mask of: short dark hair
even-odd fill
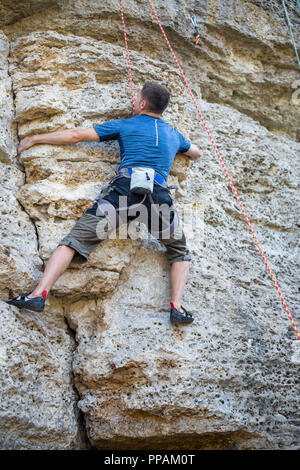
[[[170,99],[170,92],[163,86],[157,83],[153,82],[148,82],[144,84],[144,85],[141,91],[141,96],[147,103],[147,110],[154,113],[161,114],[167,107],[169,103]]]

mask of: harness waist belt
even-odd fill
[[[117,175],[121,175],[127,177],[131,177],[132,169],[131,167],[124,167],[122,168],[118,168],[115,170]],[[154,181],[158,184],[162,186],[167,188],[168,186],[166,180],[163,178],[164,177],[155,171],[155,174]]]

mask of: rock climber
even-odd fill
[[[146,82],[137,95],[133,117],[113,120],[88,128],[78,128],[28,136],[22,139],[18,147],[18,154],[37,144],[69,144],[85,141],[103,142],[117,139],[120,147],[120,165],[115,171],[117,176],[100,191],[100,195],[78,220],[68,234],[60,241],[48,260],[41,278],[34,290],[27,292],[7,301],[11,305],[36,311],[43,311],[47,295],[56,281],[68,267],[74,256],[80,263],[86,262],[92,250],[109,235],[108,212],[105,208],[111,208],[116,214],[120,207],[120,197],[127,196],[128,206],[141,205],[141,195],[131,192],[130,185],[132,172],[138,167],[144,170],[153,168],[153,182],[152,201],[156,205],[164,207],[164,216],[171,222],[176,214],[167,180],[175,156],[179,151],[194,161],[200,157],[200,150],[196,145],[191,143],[179,132],[161,118],[170,101],[170,93],[167,88],[155,82]],[[176,323],[190,323],[195,319],[181,304],[189,269],[190,256],[183,230],[179,224],[174,232],[160,240],[166,249],[166,255],[170,265],[171,300],[170,320]],[[151,226],[151,204],[148,198],[143,198],[142,205],[147,208]],[[128,220],[134,220],[134,215]]]

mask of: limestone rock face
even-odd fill
[[[16,154],[15,150],[16,138],[16,126],[14,122],[14,108],[11,77],[10,76],[8,70],[9,43],[6,37],[2,31],[0,31],[0,161],[7,164],[14,160]]]
[[[8,306],[4,300],[32,289],[40,279],[49,256],[113,175],[120,159],[117,142],[82,142],[70,145],[36,145],[17,156],[18,140],[30,135],[65,129],[92,127],[107,120],[131,117],[131,99],[119,1],[66,0],[5,1],[0,5],[0,167],[1,192],[0,203],[1,322],[0,339],[1,385],[0,414],[0,446],[4,449],[290,449],[299,447],[299,421],[297,402],[300,355],[299,342],[209,138],[146,1],[134,0],[123,2],[135,92],[149,79],[168,86],[173,96],[163,118],[201,148],[202,156],[193,166],[182,154],[176,157],[168,182],[177,186],[172,195],[183,224],[192,258],[183,304],[196,318],[190,326],[172,326],[169,321],[169,267],[161,244],[141,233],[124,240],[117,232],[98,245],[85,264],[75,255],[69,267],[57,281],[47,299],[45,312],[36,313]],[[219,151],[294,320],[299,327],[299,234],[299,103],[297,91],[298,69],[280,2],[259,0],[243,1],[158,1],[154,5],[189,83],[200,110]],[[195,46],[190,14],[196,14],[200,31],[200,45]],[[299,21],[295,7],[288,6],[296,40]]]
[[[0,339],[0,354],[1,370],[0,374],[1,390],[1,402],[0,406],[1,420],[0,438],[2,449],[39,449],[43,450],[74,449],[85,448],[84,436],[80,434],[78,423],[80,413],[77,407],[77,393],[72,384],[73,380],[71,370],[74,341],[61,314],[61,306],[54,298],[43,315],[33,312],[26,311],[25,315],[17,308],[0,301],[1,320]]]

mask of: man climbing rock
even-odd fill
[[[194,161],[200,157],[200,149],[185,139],[183,135],[166,123],[161,117],[169,103],[171,93],[163,86],[154,82],[147,82],[139,92],[136,101],[134,115],[129,118],[112,120],[91,128],[71,129],[26,137],[19,143],[18,152],[20,153],[36,144],[69,144],[84,141],[96,141],[119,140],[121,165],[116,169],[116,177],[101,190],[99,195],[75,224],[71,230],[59,243],[47,262],[42,278],[33,291],[27,292],[7,301],[11,305],[36,311],[43,311],[47,295],[56,281],[68,267],[74,256],[82,262],[87,260],[91,251],[115,229],[121,222],[120,200],[125,197],[127,201],[126,215],[128,220],[134,220],[137,215],[128,215],[133,207],[147,209],[148,229],[153,225],[153,219],[158,211],[151,211],[153,207],[163,207],[158,219],[169,222],[170,229],[167,236],[159,236],[164,232],[159,225],[158,237],[166,249],[166,255],[171,267],[170,271],[171,291],[171,307],[170,318],[172,322],[191,323],[194,319],[181,304],[188,273],[190,257],[184,233],[180,225],[174,223],[177,217],[167,183],[168,176],[176,153],[181,152]],[[131,187],[134,180],[139,188]]]

